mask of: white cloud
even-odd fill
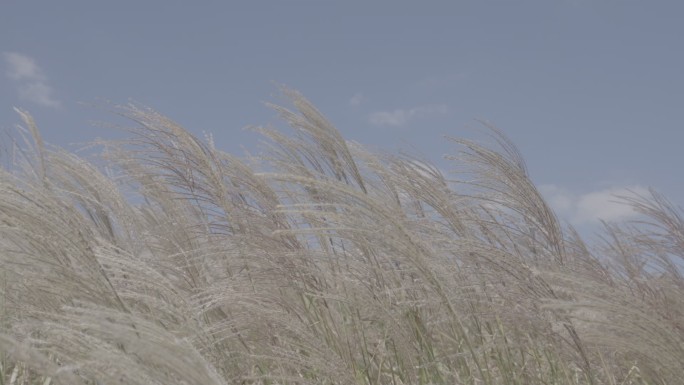
[[[638,215],[631,206],[622,202],[617,196],[623,196],[648,195],[648,189],[638,185],[626,187],[614,187],[581,194],[574,193],[554,185],[542,185],[539,189],[551,207],[560,218],[567,220],[574,225],[596,224],[599,220],[612,221],[617,221],[629,219]]]
[[[371,124],[379,126],[402,126],[408,123],[412,118],[445,114],[449,111],[446,105],[428,105],[426,106],[421,106],[408,109],[396,109],[392,111],[378,111],[371,114],[369,120]]]
[[[646,188],[638,186],[633,186],[629,188],[617,188],[593,192],[582,195],[577,202],[577,211],[576,216],[578,221],[590,221],[599,218],[608,221],[616,221],[636,216],[637,214],[631,206],[620,202],[617,196],[632,196],[649,194]]]
[[[355,107],[360,105],[366,101],[368,99],[362,94],[364,93],[357,93],[351,97],[349,101],[350,105]]]
[[[51,87],[42,82],[33,82],[20,85],[17,88],[19,96],[21,99],[33,102],[37,104],[49,107],[58,107],[62,104],[52,96],[53,91]]]
[[[47,81],[47,78],[41,69],[31,57],[19,53],[11,52],[5,52],[3,55],[6,66],[6,76],[14,82],[20,99],[48,107],[57,108],[61,106],[60,101],[53,96],[54,91]]]
[[[44,80],[44,75],[33,59],[25,55],[11,52],[5,52],[4,56],[7,66],[7,75],[10,79],[19,81],[24,80],[32,81],[39,80]]]
[[[559,213],[566,213],[574,208],[573,207],[576,197],[568,191],[555,185],[539,185],[539,190],[553,210]]]

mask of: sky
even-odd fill
[[[645,193],[650,186],[678,205],[684,204],[684,183],[680,169],[684,162],[684,125],[681,116],[684,111],[684,2],[655,0],[361,1],[350,0],[208,1],[203,2],[122,0],[104,2],[66,0],[58,1],[0,0],[0,130],[10,130],[21,121],[13,107],[28,110],[35,118],[46,141],[74,150],[95,138],[116,139],[123,134],[92,122],[120,122],[101,105],[134,101],[159,111],[198,135],[211,133],[218,148],[234,153],[256,152],[258,137],[243,128],[252,125],[283,126],[264,102],[286,103],[279,91],[281,84],[302,92],[347,138],[377,149],[389,151],[405,150],[428,159],[447,172],[455,165],[442,158],[458,149],[443,137],[477,137],[478,118],[488,121],[508,135],[521,150],[533,179],[563,221],[588,230],[601,219],[615,221],[632,218],[632,211],[615,203],[613,194]]]

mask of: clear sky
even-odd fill
[[[0,79],[0,129],[11,129],[20,119],[11,109],[15,105],[33,113],[47,141],[60,145],[121,136],[117,132],[92,126],[91,121],[117,121],[111,114],[81,104],[106,100],[123,104],[132,99],[164,113],[195,133],[212,132],[218,147],[236,153],[255,149],[255,137],[242,129],[247,125],[280,124],[263,101],[282,102],[276,86],[281,83],[303,92],[348,138],[384,150],[410,149],[449,169],[441,156],[455,151],[442,136],[472,136],[476,117],[488,120],[508,134],[523,152],[533,178],[565,220],[580,226],[590,226],[597,218],[622,219],[631,214],[611,204],[610,194],[629,188],[640,191],[651,185],[680,206],[684,201],[684,181],[682,177],[684,133],[684,2],[655,0],[361,1],[306,0],[250,1],[56,1],[0,0],[0,47],[3,70]]]

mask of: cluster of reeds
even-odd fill
[[[374,153],[346,140],[308,101],[294,91],[287,91],[295,111],[273,106],[294,131],[289,136],[269,128],[256,128],[270,145],[258,158],[239,158],[221,151],[152,110],[129,105],[116,110],[135,123],[128,141],[103,143],[101,161],[90,161],[43,143],[30,114],[19,110],[30,140],[14,145],[0,179],[0,384],[596,384],[680,384],[684,373],[684,222],[679,211],[658,194],[627,201],[643,214],[642,224],[606,224],[604,241],[588,246],[571,227],[562,225],[530,180],[517,149],[496,129],[489,129],[499,146],[494,149],[455,138],[453,164],[460,172],[450,179],[430,163],[407,156]]]

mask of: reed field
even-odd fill
[[[258,156],[234,156],[215,147],[211,139],[198,138],[161,114],[133,104],[112,109],[129,120],[127,140],[98,142],[98,157],[81,157],[44,142],[29,112],[18,110],[23,126],[3,149],[0,178],[0,385],[37,384],[201,384],[479,384],[684,385],[684,222],[681,211],[659,193],[621,198],[641,214],[637,223],[605,223],[599,240],[587,244],[572,227],[560,221],[530,180],[522,156],[500,130],[483,126],[496,144],[492,147],[454,137],[449,173],[416,157],[371,151],[344,138],[311,103],[295,91],[285,90],[290,106],[272,106],[291,130],[255,127],[266,143]]]

